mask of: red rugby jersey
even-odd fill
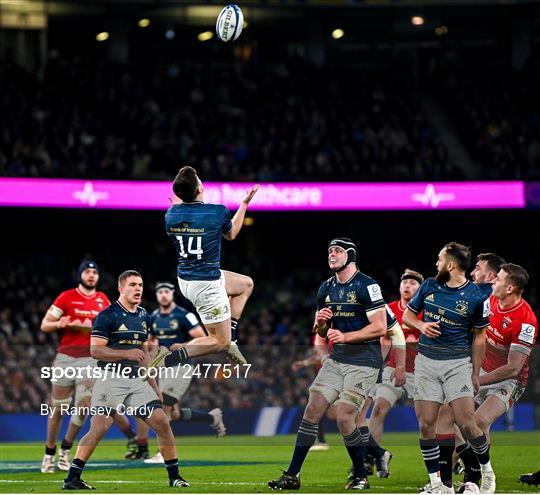
[[[491,310],[490,325],[487,329],[487,339],[486,352],[481,368],[487,373],[507,364],[510,349],[516,350],[529,356],[538,337],[538,321],[529,304],[523,298],[511,308],[502,309],[498,299],[490,295],[490,306]],[[529,364],[527,359],[517,378],[522,385],[527,384]]]
[[[405,368],[407,373],[414,373],[414,363],[417,353],[416,345],[419,339],[420,333],[417,329],[412,329],[403,324],[403,315],[406,308],[401,306],[401,301],[399,299],[388,303],[388,305],[394,314],[403,331],[407,345],[406,350],[406,359]],[[396,366],[396,361],[393,349],[391,349],[389,355],[386,365],[395,368]],[[421,319],[421,314],[416,316]]]
[[[59,343],[58,352],[77,358],[90,356],[90,334],[93,321],[98,314],[104,309],[110,306],[110,301],[104,293],[96,291],[94,295],[90,296],[86,296],[77,288],[62,292],[54,301],[50,309],[53,315],[58,317],[65,316],[69,317],[70,321],[69,326],[64,329],[58,331],[59,335]]]

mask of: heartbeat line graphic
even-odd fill
[[[85,204],[87,204],[92,207],[96,205],[98,201],[103,200],[109,199],[109,192],[101,192],[95,191],[91,182],[86,182],[84,185],[83,190],[76,191],[73,193],[73,197],[78,200]]]
[[[418,202],[425,206],[430,206],[436,208],[444,201],[455,201],[455,194],[451,193],[437,193],[434,184],[428,184],[425,189],[423,193],[416,193],[412,195],[413,201]]]

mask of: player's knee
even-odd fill
[[[167,433],[170,428],[169,420],[165,414],[157,416],[154,421],[153,420],[152,426],[155,432],[158,434],[162,435]]]
[[[420,416],[418,419],[419,428],[422,438],[431,438],[435,437],[436,431],[436,425],[433,423]]]
[[[307,405],[305,409],[303,418],[308,421],[314,423],[318,423],[324,411],[319,405],[315,403],[310,401]]]
[[[254,288],[254,282],[252,278],[248,276],[246,276],[244,280],[244,288],[243,292],[248,295],[249,295],[253,292]]]
[[[355,416],[352,414],[342,414],[337,414],[337,418],[336,420],[338,428],[342,434],[344,433],[348,434],[354,429],[356,425],[355,420]]]
[[[476,422],[477,427],[481,429],[482,431],[486,431],[489,429],[490,425],[490,419],[483,415],[478,415],[474,417]]]
[[[460,418],[458,425],[459,428],[467,438],[472,438],[476,436],[477,429],[477,425],[475,421],[473,416],[470,417]]]
[[[383,420],[386,416],[389,410],[390,410],[390,406],[386,401],[384,402],[378,400],[374,405],[371,418],[372,417],[374,419]]]

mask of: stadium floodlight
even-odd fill
[[[212,39],[214,35],[212,31],[205,31],[198,34],[197,39],[202,42],[208,41]]]
[[[343,29],[339,28],[337,28],[332,31],[332,38],[337,40],[338,39],[342,38],[344,35],[345,34]]]
[[[146,18],[143,18],[138,21],[138,26],[141,28],[145,28],[149,26],[151,22],[150,19]]]
[[[411,17],[411,23],[415,26],[419,26],[424,25],[425,21],[424,17],[422,16],[416,15]]]

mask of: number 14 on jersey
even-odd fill
[[[184,236],[178,235],[176,237],[179,243],[179,255],[184,258],[188,258],[188,255],[196,255],[199,261],[202,257],[203,252],[202,245],[202,236],[189,236],[187,239],[187,252],[184,246]],[[194,240],[196,245],[193,248]]]

